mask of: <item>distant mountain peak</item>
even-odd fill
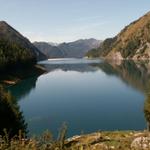
[[[40,42],[34,42],[33,44],[42,52],[50,58],[59,58],[66,57],[64,58],[74,57],[78,58],[79,57],[84,57],[84,56],[87,52],[93,48],[95,48],[99,47],[99,46],[101,42],[100,40],[97,40],[93,38],[89,39],[80,39],[73,42],[64,42],[57,45],[50,45],[50,43]]]
[[[7,22],[2,20],[1,22],[0,20],[0,24],[3,25],[7,25],[8,27],[8,23]]]
[[[146,14],[146,15],[150,15],[150,11],[149,10]]]
[[[5,31],[9,30],[19,33],[21,36],[21,34],[10,25],[5,21],[0,21],[0,27],[1,33],[4,29]]]

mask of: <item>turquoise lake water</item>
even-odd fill
[[[88,133],[100,130],[142,130],[146,128],[146,120],[144,116],[144,105],[146,88],[148,87],[147,82],[149,79],[148,72],[144,71],[144,75],[142,69],[143,65],[132,62],[113,62],[109,63],[101,60],[73,59],[57,59],[53,60],[48,60],[39,63],[46,68],[48,72],[38,77],[33,77],[25,80],[14,86],[9,87],[9,89],[13,95],[17,98],[19,105],[28,126],[29,134],[39,134],[48,129],[56,135],[59,129],[64,122],[68,124],[68,136],[76,135],[82,133]],[[142,67],[138,67],[139,64]]]

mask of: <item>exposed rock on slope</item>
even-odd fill
[[[150,59],[150,12],[148,12],[148,13],[139,19],[135,21],[129,25],[124,28],[116,37],[110,39],[106,39],[103,43],[99,48],[95,50],[91,50],[87,55],[87,56],[92,57],[104,57],[114,59]]]

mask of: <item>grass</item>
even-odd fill
[[[41,136],[37,137],[33,137],[29,139],[25,138],[21,132],[21,130],[18,135],[10,139],[9,138],[6,131],[5,130],[5,135],[2,137],[0,137],[0,150],[150,150],[150,140],[146,141],[143,139],[147,138],[150,138],[150,133],[146,131],[137,131],[139,132],[133,131],[123,131],[103,132],[98,132],[90,134],[77,136],[67,139],[66,138],[67,127],[64,125],[61,129],[59,135],[57,139],[54,139],[52,135],[49,131],[45,131]],[[137,144],[133,143],[135,139],[139,138],[140,136],[142,140]]]

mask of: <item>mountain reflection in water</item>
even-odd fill
[[[145,128],[146,126],[145,122],[142,118],[142,111],[145,113],[145,117],[149,128],[150,116],[149,101],[148,99],[150,91],[150,62],[118,61],[104,61],[84,62],[72,63],[65,61],[65,63],[54,61],[58,63],[49,63],[49,61],[40,63],[47,70],[47,74],[44,74],[37,78],[37,77],[30,78],[23,81],[14,86],[8,88],[12,95],[16,96],[23,111],[26,119],[29,125],[29,130],[32,133],[37,133],[39,129],[42,131],[47,128],[54,131],[60,126],[60,122],[67,121],[70,123],[69,127],[72,128],[69,134],[70,135],[78,134],[81,129],[85,130],[85,132],[92,132],[99,129],[103,130],[126,129],[131,129],[140,130]],[[131,116],[128,116],[126,123],[122,121],[124,117],[118,116],[117,111],[114,114],[115,106],[119,111],[119,106],[117,104],[123,97],[119,96],[117,101],[116,99],[116,93],[108,93],[115,91],[111,89],[114,87],[111,84],[122,81],[127,87],[122,89],[128,89],[127,93],[133,92],[138,91],[137,97],[132,94],[132,96],[128,97],[128,93],[126,96],[127,100],[127,105],[124,111],[128,108],[130,113],[140,113],[138,114],[131,114]],[[108,118],[111,120],[110,115],[106,115],[102,118],[104,112],[107,107],[106,105],[107,101],[110,102],[111,107],[114,100],[114,109],[109,107],[110,114],[116,117],[116,123],[112,121],[110,122]],[[108,85],[107,86],[104,94],[99,93],[105,89],[105,83],[103,85],[99,85],[98,82],[102,81],[105,74],[110,82],[110,86]],[[141,119],[135,118],[136,120],[143,121],[133,124],[130,128],[131,119],[130,121],[132,115],[136,117],[140,117]],[[140,104],[144,102],[139,102],[139,94],[145,96],[146,102],[142,105]],[[134,103],[140,107],[141,105],[143,109],[139,112],[135,109],[136,107],[132,110]],[[74,104],[81,115],[77,117],[77,112],[74,112],[74,109],[70,101]],[[63,115],[64,108],[57,108],[59,104],[57,103],[63,104],[62,106],[66,107],[65,109],[67,117]],[[51,122],[51,125],[45,123],[49,120],[48,118],[53,116],[55,121]],[[34,107],[33,110],[30,108],[33,104],[37,105],[36,107],[40,106],[39,110]],[[86,121],[86,115],[94,115],[91,120],[89,116]],[[112,101],[108,101],[106,98],[110,98],[112,94],[115,97],[112,97]],[[79,87],[78,83],[77,83],[80,79],[82,86]],[[73,95],[67,95],[66,90],[70,88],[69,94]],[[110,97],[107,97],[105,93],[111,94]],[[104,105],[104,110],[98,108],[102,106]],[[91,86],[91,87],[89,92],[87,85]],[[72,100],[68,101],[68,97],[72,97]],[[118,121],[125,123],[119,125]],[[81,124],[78,126],[76,120]],[[122,115],[126,115],[125,112],[122,112]],[[76,94],[80,91],[80,96]],[[102,75],[99,79],[98,74]],[[124,85],[118,85],[118,91],[120,86]],[[132,101],[137,98],[138,101]],[[93,96],[93,105],[92,102],[92,94]],[[100,97],[105,100],[100,100]],[[88,126],[86,128],[84,123]],[[77,99],[80,97],[82,100]],[[91,84],[93,79],[93,85]],[[74,89],[78,87],[80,89]],[[120,109],[123,108],[121,105]],[[130,99],[133,97],[135,99]],[[90,107],[86,109],[85,107]],[[90,126],[92,128],[89,130]],[[109,81],[106,83],[109,84]],[[93,122],[93,125],[90,124]],[[58,92],[56,91],[58,88]],[[86,102],[86,98],[88,98]],[[83,106],[83,102],[85,106]],[[81,73],[78,75],[76,74]]]

